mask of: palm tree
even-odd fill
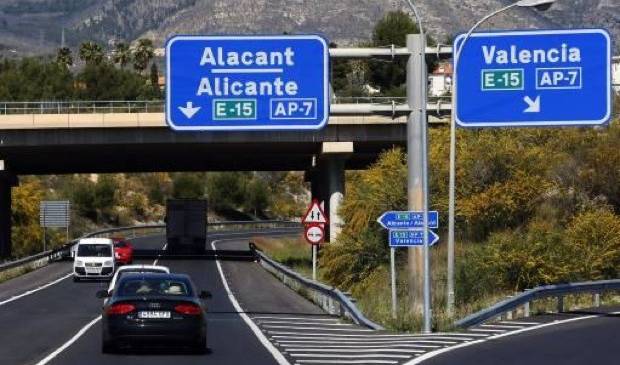
[[[140,73],[144,72],[150,62],[154,56],[154,48],[152,40],[143,38],[138,40],[138,43],[135,49],[133,54],[134,58],[134,69]]]
[[[123,69],[127,64],[131,62],[132,55],[128,44],[123,42],[118,42],[115,47],[113,58],[114,63],[119,65]]]
[[[56,62],[61,65],[63,65],[68,68],[73,65],[73,58],[71,50],[67,47],[62,47],[58,49],[56,57]]]
[[[90,41],[89,42],[85,42],[80,45],[79,52],[79,58],[88,64],[92,64],[97,65],[102,63],[104,57],[104,53],[102,47],[98,44],[94,42]]]

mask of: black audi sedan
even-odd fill
[[[211,297],[210,293],[203,291],[198,294],[189,276],[182,274],[144,273],[129,273],[122,276],[110,294],[106,289],[96,293],[98,298],[110,298],[103,307],[102,320],[102,353],[116,352],[119,348],[137,344],[155,344],[162,346],[174,345],[190,348],[200,353],[207,353],[207,326],[205,316],[206,309],[201,300]]]

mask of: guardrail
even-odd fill
[[[600,306],[600,294],[607,291],[620,291],[620,278],[613,280],[608,280],[540,286],[507,299],[479,312],[470,315],[456,322],[454,326],[464,328],[477,325],[491,319],[500,317],[506,313],[511,313],[523,305],[524,317],[529,317],[530,311],[530,303],[535,300],[551,297],[557,297],[557,312],[564,312],[564,297],[568,295],[590,293],[594,294],[593,301],[594,306]]]
[[[250,248],[255,254],[261,266],[281,280],[284,284],[306,297],[314,303],[330,314],[348,318],[357,324],[376,330],[381,330],[385,328],[367,319],[351,300],[351,299],[336,288],[306,278],[287,267],[275,261],[270,258],[257,248],[255,244],[250,243]]]
[[[38,268],[46,265],[51,261],[59,260],[69,257],[71,248],[82,238],[103,237],[109,237],[122,232],[130,233],[126,238],[132,238],[149,234],[161,233],[165,230],[166,224],[147,224],[137,226],[119,227],[104,229],[89,233],[68,242],[60,247],[16,260],[0,264],[0,272],[23,267]],[[266,221],[244,221],[212,222],[208,223],[208,231],[219,231],[226,228],[242,227],[259,229],[280,228],[290,228],[301,227],[299,222],[271,220]]]
[[[143,100],[141,101],[41,101],[19,102],[0,102],[0,115],[19,115],[42,114],[67,114],[112,113],[163,113],[165,109],[165,104],[163,100]],[[406,104],[406,98],[402,97],[335,97],[331,99],[331,104],[376,104],[397,105]],[[435,104],[450,103],[450,96],[445,97],[429,97],[429,104]]]

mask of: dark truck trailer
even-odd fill
[[[167,250],[173,253],[204,253],[205,249],[207,234],[207,201],[194,199],[169,199],[166,205],[166,228]]]

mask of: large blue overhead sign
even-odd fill
[[[294,36],[177,36],[170,39],[166,44],[167,66],[167,80],[166,121],[175,130],[314,130],[324,127],[329,116],[329,57],[327,44],[322,37],[310,35]]]
[[[517,31],[490,33],[474,33],[467,40],[458,59],[456,120],[459,125],[465,127],[582,125],[598,125],[606,123],[611,115],[611,44],[609,35],[606,31],[597,29]],[[463,42],[464,34],[455,40],[455,50]]]

